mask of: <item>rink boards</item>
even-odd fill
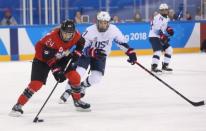
[[[41,38],[47,33],[55,26],[49,25],[47,26],[18,26],[7,28],[9,27],[0,27],[0,61],[21,60],[29,60],[33,58],[34,54],[34,47],[37,41]],[[168,25],[174,28],[175,33],[173,37],[171,37],[170,43],[173,47],[175,53],[198,52],[200,47],[201,42],[206,38],[206,33],[202,33],[205,29],[205,23],[197,22],[172,22]],[[129,45],[137,50],[138,55],[152,54],[151,47],[148,38],[150,27],[149,23],[141,22],[139,23],[130,23],[116,24],[126,37],[129,41]],[[123,55],[124,53],[113,43],[111,56]],[[85,29],[91,24],[81,24],[77,25],[77,29],[81,32],[85,31]]]

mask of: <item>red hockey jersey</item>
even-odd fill
[[[37,59],[48,64],[49,61],[54,58],[56,53],[61,52],[59,53],[66,51],[70,49],[75,45],[78,46],[83,46],[81,47],[83,50],[84,43],[80,41],[81,35],[78,31],[76,31],[70,41],[66,42],[63,41],[60,37],[60,29],[58,28],[56,29],[55,29],[49,33],[41,39],[39,40],[35,46],[35,59]],[[53,56],[51,56],[51,59],[45,59],[43,56],[44,50],[45,48],[49,48],[53,50]],[[53,60],[52,64],[54,62]]]

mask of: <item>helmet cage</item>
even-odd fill
[[[99,32],[105,32],[109,27],[111,17],[110,16],[108,12],[104,11],[100,11],[97,15],[97,28]]]
[[[73,21],[69,20],[65,20],[61,25],[60,31],[60,35],[63,41],[69,41],[73,36],[75,32],[75,26]]]

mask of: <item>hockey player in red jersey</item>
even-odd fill
[[[32,63],[31,80],[27,87],[19,97],[16,104],[14,105],[10,114],[12,116],[20,116],[23,112],[22,108],[32,96],[36,92],[45,84],[48,76],[49,71],[51,70],[56,80],[60,83],[67,79],[69,80],[69,84],[72,85],[72,96],[74,101],[74,105],[79,108],[86,109],[90,108],[90,105],[80,100],[80,90],[81,92],[80,83],[80,76],[75,70],[73,63],[77,62],[79,58],[82,54],[82,49],[84,48],[85,40],[78,31],[75,30],[75,26],[73,21],[69,20],[65,20],[61,25],[61,26],[55,29],[39,40],[35,46],[35,56]],[[64,68],[65,68],[69,59],[73,59],[66,71],[64,73]],[[70,48],[77,46],[72,53],[68,53]]]

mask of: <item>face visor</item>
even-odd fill
[[[167,9],[163,9],[159,10],[160,14],[164,17],[167,17],[169,13],[169,10]]]
[[[97,23],[97,27],[99,32],[104,32],[108,29],[109,25],[109,22],[108,21],[104,21],[98,20]]]
[[[63,41],[67,41],[71,40],[72,36],[73,38],[74,32],[67,32],[61,29],[60,30],[60,34]]]

